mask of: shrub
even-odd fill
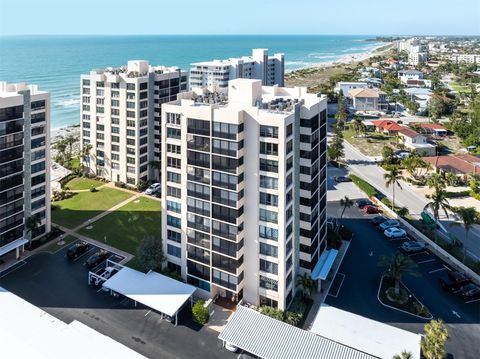
[[[377,191],[375,188],[365,181],[357,176],[353,175],[350,175],[350,177],[355,184],[364,192],[366,193],[368,197],[373,197],[378,195]]]
[[[417,302],[414,302],[413,304],[415,311],[417,315],[425,317],[429,317],[430,316],[430,312],[428,308],[421,304]]]
[[[192,313],[194,320],[203,325],[207,323],[209,319],[209,314],[208,310],[209,309],[204,306],[205,302],[203,300],[199,300],[193,305],[192,309]]]
[[[260,313],[275,319],[282,321],[284,320],[284,313],[282,310],[278,309],[268,306],[261,306],[259,312],[260,310]]]
[[[339,229],[338,232],[342,239],[345,240],[350,241],[352,237],[353,234],[351,230],[350,230],[346,227],[342,225]]]
[[[99,191],[94,187],[93,186],[90,188],[90,192],[94,193]]]
[[[149,186],[147,182],[143,180],[138,181],[137,190],[142,192],[148,188],[148,186]]]
[[[454,192],[446,192],[445,194],[447,198],[457,198],[466,197],[470,196],[471,192],[470,194],[471,191],[467,190],[466,191]]]
[[[117,181],[114,183],[116,187],[122,188],[126,188],[127,186],[124,182],[118,181]]]
[[[342,238],[339,233],[329,228],[327,231],[327,246],[330,250],[332,248],[336,249],[340,248],[340,247],[342,243]]]
[[[302,314],[295,312],[288,311],[286,315],[285,322],[292,325],[296,326],[300,323],[303,318],[303,314]]]

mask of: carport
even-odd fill
[[[175,325],[177,325],[178,319],[178,313],[188,300],[192,301],[192,296],[196,289],[195,287],[181,282],[153,271],[145,273],[124,266],[118,265],[122,267],[117,273],[103,283],[103,287],[113,292],[120,294],[134,301],[135,304],[140,303],[160,313],[175,319]]]
[[[338,250],[334,249],[325,250],[321,255],[311,274],[312,279],[316,280],[325,281],[333,265],[338,254]],[[318,289],[319,291],[321,287],[321,282]]]
[[[22,252],[23,250],[23,246],[29,241],[26,239],[22,238],[13,241],[1,247],[0,248],[0,257],[10,252],[11,251],[16,250],[16,259],[19,259],[20,255],[20,247],[22,247]]]

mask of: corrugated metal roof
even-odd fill
[[[221,334],[219,335],[219,339],[230,343],[252,354],[265,359],[313,359],[317,358],[340,359],[374,359],[375,357],[304,330],[261,314],[254,310],[240,305],[237,310],[229,320]]]

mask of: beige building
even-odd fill
[[[50,100],[49,93],[39,90],[37,86],[23,83],[11,84],[0,82],[0,257],[15,250],[18,259],[20,251],[29,240],[35,239],[49,232],[51,227],[50,208]],[[31,232],[27,230],[26,223],[32,216],[38,219],[38,227]]]
[[[90,171],[94,174],[112,181],[120,181],[136,187],[141,179],[142,181],[159,178],[159,171],[152,167],[151,163],[160,163],[160,130],[161,104],[175,99],[178,93],[187,89],[188,74],[175,67],[152,66],[146,61],[128,61],[127,66],[90,71],[90,74],[81,75],[81,94],[82,98],[81,117],[81,140],[82,146],[90,144],[92,148],[88,157]]]
[[[179,272],[187,282],[198,287],[198,291],[206,297],[220,296],[235,302],[242,299],[257,305],[268,305],[285,309],[295,296],[297,274],[312,273],[326,247],[326,135],[327,97],[307,93],[306,88],[290,88],[262,86],[261,80],[236,79],[229,82],[228,95],[201,90],[179,94],[178,100],[162,105],[162,231],[168,267]]]

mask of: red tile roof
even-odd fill
[[[443,130],[447,131],[447,128],[439,124],[431,123],[419,123],[415,125],[417,125],[422,128],[426,129],[439,130]]]
[[[402,128],[402,129],[398,131],[400,133],[407,137],[412,138],[414,138],[420,135],[420,134],[413,130],[409,128],[405,127]]]
[[[382,119],[378,120],[374,120],[370,121],[374,124],[375,127],[380,128],[384,130],[391,131],[399,131],[404,128],[393,121],[391,120]]]
[[[432,164],[436,168],[449,172],[453,172],[457,174],[480,174],[480,157],[469,154],[464,154],[462,155],[434,156],[430,157],[423,157],[424,160]]]

